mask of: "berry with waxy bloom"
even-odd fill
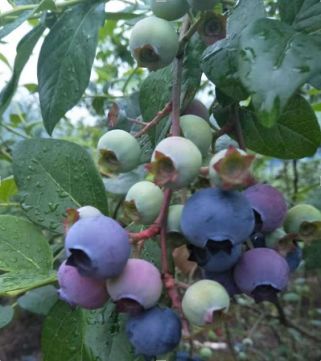
[[[73,306],[80,306],[87,309],[94,309],[102,307],[107,302],[108,298],[105,282],[102,280],[98,280],[87,277],[84,277],[80,275],[75,267],[66,265],[66,261],[60,265],[57,276],[60,289],[59,287],[58,293],[60,298]]]

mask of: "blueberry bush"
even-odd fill
[[[41,355],[43,361],[84,361],[293,360],[319,360],[321,337],[321,203],[320,199],[321,89],[321,4],[319,0],[132,0],[120,1],[80,0],[7,0],[13,9],[0,12],[0,44],[5,43],[8,35],[19,31],[21,24],[28,24],[29,30],[18,43],[12,67],[0,47],[0,59],[12,76],[0,87],[0,333],[13,325],[24,311],[42,315]],[[37,54],[37,84],[21,84],[20,77],[32,53]],[[90,126],[86,118],[95,119]]]

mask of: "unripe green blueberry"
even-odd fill
[[[221,187],[223,182],[222,179],[219,174],[215,168],[216,164],[218,164],[226,155],[231,148],[229,147],[228,149],[224,149],[215,154],[212,158],[209,164],[209,177],[211,185]],[[246,156],[246,152],[240,149],[237,148],[233,148],[241,155]]]
[[[276,230],[271,233],[265,235],[265,241],[266,247],[271,248],[276,248],[279,242],[282,238],[286,236],[286,234],[283,228],[277,228]]]
[[[189,3],[192,8],[192,10],[196,11],[200,11],[211,10],[214,6],[216,4],[217,0],[188,0]]]
[[[139,66],[147,68],[151,70],[156,70],[164,67],[170,64],[174,59],[177,53],[179,47],[178,36],[171,24],[167,21],[156,17],[148,17],[136,23],[133,29],[130,37],[129,44],[132,55],[137,61]]]
[[[188,11],[189,10],[189,6],[186,0],[150,0],[151,11],[152,10],[154,14],[154,15],[160,18],[170,21],[178,19],[185,15]]]
[[[303,222],[310,222],[321,221],[321,213],[318,209],[311,205],[305,204],[300,204],[291,208],[288,212],[284,222],[284,230],[288,233],[297,233],[300,231],[300,227]]]
[[[168,242],[173,248],[178,247],[186,243],[186,240],[182,232],[180,224],[182,211],[184,206],[182,205],[176,204],[178,205],[172,205],[169,207],[167,221],[167,236]]]
[[[199,149],[204,157],[207,155],[210,146],[212,141],[212,133],[211,128],[207,122],[202,118],[198,116],[194,115],[185,115],[180,117],[180,126],[184,137],[192,141]]]
[[[167,232],[170,233],[182,233],[180,224],[182,212],[183,211],[184,205],[180,204],[175,204],[177,205],[172,205],[170,206],[168,211],[167,226]]]
[[[127,172],[137,167],[139,163],[141,154],[141,149],[137,139],[124,130],[116,129],[107,132],[99,139],[97,148],[100,154],[99,162],[102,172],[107,173],[116,173]]]
[[[163,193],[159,187],[153,183],[148,181],[142,181],[133,185],[129,190],[126,196],[124,204],[125,212],[132,220],[138,223],[145,224],[151,224],[157,217],[160,211],[163,199]]]
[[[188,288],[182,300],[182,305],[183,313],[190,322],[196,325],[200,326],[211,323],[215,320],[215,312],[218,311],[227,312],[229,307],[230,301],[229,295],[223,286],[219,282],[208,280],[202,280],[195,283]]]
[[[197,176],[202,164],[202,156],[198,148],[188,139],[176,136],[172,136],[164,139],[156,146],[152,156],[152,162],[146,166],[153,175],[154,173],[154,182],[159,185],[172,189],[178,189],[189,185]]]

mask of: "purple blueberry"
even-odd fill
[[[181,337],[181,321],[174,311],[168,308],[155,307],[136,316],[129,318],[126,324],[126,332],[130,342],[134,347],[136,354],[144,355],[146,357],[154,357],[158,355],[166,354],[176,348],[180,341]]]
[[[66,302],[73,306],[80,306],[87,309],[94,309],[102,307],[108,301],[108,296],[104,280],[98,280],[81,276],[75,267],[66,265],[64,261],[59,268],[57,276],[59,285],[60,287],[58,291],[59,297]]]
[[[131,312],[133,310],[138,309],[138,310],[151,308],[156,305],[161,295],[162,289],[162,284],[161,275],[158,269],[151,263],[142,259],[129,259],[123,271],[118,277],[107,280],[107,289],[111,297],[117,304],[119,311]]]
[[[209,241],[211,241],[211,247],[217,246],[217,249],[225,249],[228,253],[233,245],[240,244],[248,239],[254,227],[255,222],[253,212],[247,200],[241,193],[232,191],[224,191],[219,189],[207,188],[199,191],[195,193],[189,198],[184,207],[181,220],[181,224],[182,230],[189,242],[198,247],[204,248]]]
[[[128,260],[130,253],[130,246],[128,233],[113,219],[100,214],[100,216],[83,218],[77,221],[69,230],[66,236],[65,245],[68,258],[66,264],[76,267],[81,275],[101,279],[118,276],[124,268]]]
[[[277,293],[285,289],[289,280],[289,267],[285,259],[276,251],[268,248],[254,248],[244,253],[235,267],[234,272],[234,279],[237,285],[242,292],[254,298],[258,302],[266,300],[275,301]]]
[[[182,113],[182,115],[186,115],[189,114],[198,116],[202,118],[207,121],[209,120],[209,112],[207,108],[201,101],[197,99],[193,99],[186,107]]]
[[[246,189],[243,193],[250,203],[252,208],[256,214],[256,230],[265,233],[273,232],[276,229],[282,225],[287,213],[287,205],[285,200],[282,194],[275,188],[269,185],[263,184],[257,184]]]
[[[208,241],[207,246],[203,248],[199,248],[194,246],[189,247],[191,254],[189,260],[194,261],[201,267],[205,270],[209,272],[223,272],[228,270],[232,268],[237,262],[241,255],[242,249],[242,245],[236,245],[232,247],[228,252],[224,249],[224,242],[220,242],[223,244],[223,250],[218,249],[217,243],[213,243],[212,241]]]

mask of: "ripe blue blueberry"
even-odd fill
[[[266,248],[254,248],[244,253],[235,267],[234,272],[234,280],[241,291],[250,296],[251,296],[258,302],[266,300],[275,302],[277,293],[285,289],[289,280],[289,267],[286,261],[279,253],[272,249]]]
[[[80,306],[87,309],[94,309],[102,307],[108,301],[108,296],[104,280],[98,280],[81,276],[75,267],[66,265],[66,261],[60,265],[57,276],[60,289],[59,287],[58,293],[60,298],[73,306]]]
[[[136,354],[144,355],[146,357],[153,357],[165,354],[176,348],[180,341],[181,337],[181,321],[174,311],[168,308],[155,307],[137,315],[129,318],[126,324],[126,332],[130,342],[134,347]]]
[[[203,271],[203,278],[215,281],[221,284],[226,290],[230,296],[231,297],[237,294],[240,294],[241,292],[237,286],[234,280],[233,271],[233,269],[232,269],[225,272],[221,272],[219,273],[213,272]]]
[[[286,260],[288,264],[290,271],[290,272],[294,272],[299,266],[302,260],[303,254],[301,247],[297,244],[295,244],[292,250],[289,251],[286,255]]]
[[[256,230],[261,232],[266,233],[272,232],[283,224],[287,211],[287,205],[285,200],[283,196],[280,191],[273,187],[269,185],[263,184],[257,184],[246,189],[243,193],[250,203],[251,207],[252,207],[256,214]]]
[[[117,277],[107,280],[107,289],[113,301],[117,303],[119,311],[130,312],[130,309],[147,309],[155,306],[161,296],[162,288],[162,284],[161,275],[158,269],[154,265],[147,261],[142,259],[129,259],[122,273]]]
[[[223,244],[223,249],[218,249],[218,244],[209,240],[205,248],[199,248],[191,245],[189,247],[191,254],[189,260],[194,261],[201,267],[206,271],[211,272],[223,272],[228,270],[232,268],[236,263],[241,256],[242,248],[242,244],[235,245],[230,248],[228,252],[226,250]]]
[[[66,235],[65,246],[68,258],[67,264],[76,267],[81,275],[96,278],[106,278],[118,276],[124,268],[129,257],[130,251],[130,246],[128,232],[121,227],[117,221],[103,215],[84,218],[78,220],[75,224],[73,224]]]
[[[176,353],[176,357],[175,361],[202,361],[202,359],[196,356],[190,356],[188,352],[185,352],[181,351]]]
[[[255,222],[253,212],[246,198],[240,192],[224,191],[219,189],[207,188],[199,191],[195,193],[189,198],[184,207],[181,220],[181,224],[182,230],[189,242],[197,247],[204,248],[209,241],[212,241],[211,247],[217,246],[217,250],[223,247],[228,253],[233,245],[240,244],[248,239],[254,227]]]

